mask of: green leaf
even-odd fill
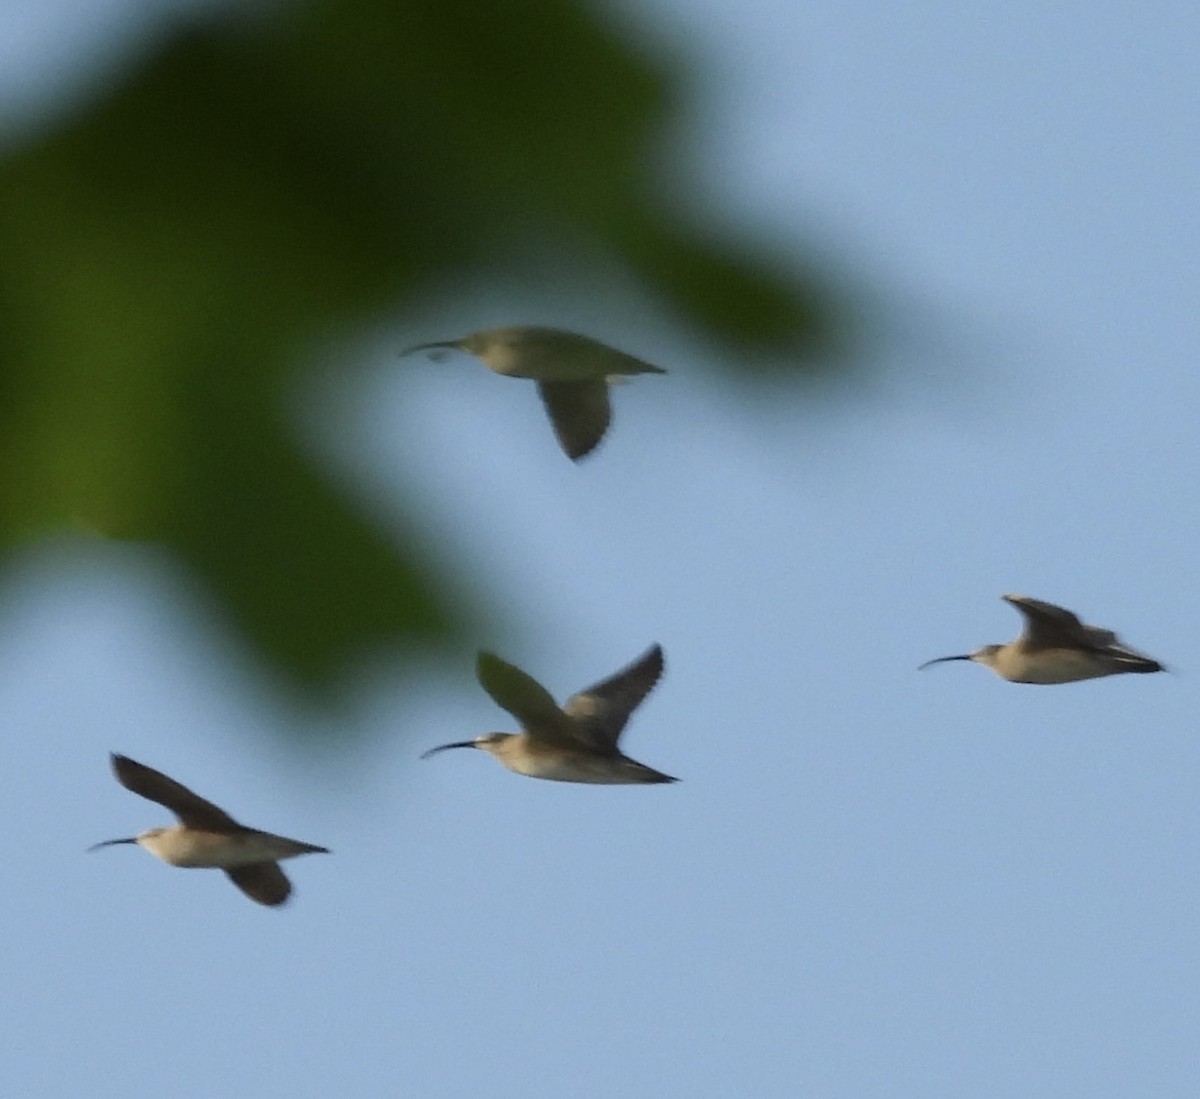
[[[346,0],[279,7],[256,18],[187,27],[88,107],[0,161],[0,549],[68,525],[163,545],[190,572],[232,629],[275,677],[313,698],[327,698],[363,653],[462,641],[485,612],[454,599],[455,580],[414,547],[431,543],[414,513],[408,539],[386,534],[314,463],[286,412],[311,347],[350,334],[459,270],[480,266],[517,237],[543,238],[560,230],[615,253],[692,322],[747,348],[795,344],[821,350],[838,318],[820,278],[793,279],[665,220],[644,191],[652,139],[666,132],[675,85],[671,73],[598,22],[585,6],[565,0]]]

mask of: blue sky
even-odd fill
[[[445,292],[370,345],[359,385],[313,439],[389,520],[411,494],[429,501],[439,530],[514,622],[511,634],[477,639],[528,669],[561,698],[662,642],[668,671],[625,734],[629,754],[684,780],[673,786],[610,789],[524,780],[477,752],[417,761],[422,748],[510,725],[473,681],[473,653],[419,687],[371,668],[354,711],[362,745],[349,756],[295,751],[280,716],[152,550],[111,546],[81,562],[70,543],[22,560],[0,586],[0,707],[6,716],[5,1088],[24,1096],[458,1096],[1171,1097],[1198,1093],[1200,647],[1196,587],[1200,286],[1197,10],[1181,4],[809,4],[659,0],[621,22],[696,55],[710,72],[680,140],[696,200],[772,237],[822,249],[872,288],[893,335],[844,388],[797,384],[769,402],[717,383],[715,351],[627,292],[569,297],[557,276],[518,293],[478,285]],[[613,430],[593,459],[575,467],[558,452],[533,389],[462,360],[395,359],[399,346],[520,320],[584,330],[671,370],[618,389]],[[87,844],[168,822],[166,813],[117,787],[106,767],[112,748],[167,771],[247,822],[333,848],[288,865],[297,894],[280,913],[250,905],[215,873],[173,871],[133,848],[84,855]],[[1012,590],[1070,606],[1178,671],[1050,688],[1010,685],[974,665],[915,670],[920,661],[1016,636],[1018,616],[997,597]],[[27,63],[49,69],[54,36],[29,36]]]

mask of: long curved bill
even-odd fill
[[[88,853],[104,847],[123,844],[136,844],[138,840],[134,837],[127,838],[115,839],[101,842],[93,845],[87,849]]]
[[[477,747],[474,741],[467,741],[463,742],[455,742],[435,747],[423,753],[419,758],[426,759],[436,754],[447,750],[459,748],[473,748]]]
[[[456,341],[437,341],[408,347],[400,352],[401,357],[423,351],[453,350],[457,349],[458,345]]]
[[[936,658],[928,661],[919,666],[917,670],[923,670],[928,667],[938,663],[963,660],[969,661],[973,658],[968,654],[961,654],[963,655],[948,656],[940,658]]]

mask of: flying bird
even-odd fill
[[[242,826],[222,810],[164,774],[120,754],[111,754],[112,767],[118,782],[127,789],[170,810],[178,819],[178,825],[147,830],[134,837],[110,840],[92,846],[89,850],[120,844],[137,844],[170,865],[186,868],[221,868],[239,889],[256,902],[273,907],[284,903],[292,888],[277,860],[309,853],[327,853],[329,849]]]
[[[603,438],[611,419],[609,385],[630,375],[647,373],[662,374],[667,371],[584,336],[556,328],[536,326],[513,326],[480,331],[455,340],[419,344],[405,350],[402,354],[451,348],[473,354],[497,374],[535,380],[560,445],[569,458],[577,461],[591,452]]]
[[[488,652],[478,655],[477,679],[494,701],[519,721],[521,733],[492,732],[470,740],[443,745],[425,752],[422,758],[453,748],[476,748],[489,752],[511,771],[531,777],[581,783],[612,784],[643,784],[675,782],[674,778],[627,757],[619,750],[618,741],[629,717],[659,680],[664,664],[661,646],[655,645],[627,667],[576,694],[561,709],[547,690],[528,674]]]
[[[1017,639],[1006,644],[989,644],[967,654],[938,658],[921,665],[921,669],[940,662],[967,660],[983,664],[1008,681],[1033,684],[1058,684],[1125,673],[1151,673],[1165,670],[1162,664],[1120,642],[1113,630],[1085,625],[1072,611],[1029,597],[1010,594],[1001,596],[1023,615],[1026,627]]]

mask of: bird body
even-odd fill
[[[596,753],[590,750],[580,750],[569,744],[557,743],[539,735],[494,733],[480,739],[471,745],[486,750],[511,771],[530,777],[559,781],[596,784],[645,784],[677,781],[618,752],[612,755]]]
[[[451,748],[476,748],[491,753],[508,769],[529,777],[589,784],[647,784],[672,782],[676,779],[623,755],[617,743],[631,713],[655,685],[663,670],[663,650],[655,645],[629,666],[573,696],[561,709],[546,689],[521,670],[489,653],[481,653],[477,663],[477,678],[495,702],[519,720],[523,731],[519,733],[492,732],[471,740],[443,745],[425,752],[423,758]]]
[[[644,373],[666,373],[666,371],[590,338],[566,330],[539,326],[515,326],[481,331],[452,342],[453,346],[477,356],[494,372],[508,376],[548,382],[588,382]]]
[[[134,837],[134,842],[168,864],[182,868],[216,868],[223,869],[281,859],[307,853],[327,852],[325,848],[251,829],[233,833],[211,832],[177,825],[169,827],[150,829]]]
[[[427,343],[408,348],[403,354],[426,350],[455,349],[475,355],[498,375],[535,380],[562,449],[573,461],[588,455],[602,439],[612,418],[608,384],[633,374],[667,372],[588,337],[557,328],[541,326],[512,326],[480,331],[455,340]]]
[[[164,774],[124,756],[115,753],[111,757],[115,777],[126,788],[171,810],[180,821],[174,826],[149,829],[133,837],[111,840],[94,845],[92,850],[111,845],[136,844],[168,864],[182,868],[216,868],[224,870],[237,887],[258,903],[271,906],[282,904],[292,891],[290,882],[278,864],[278,860],[308,853],[329,853],[326,848],[242,826],[222,810]]]
[[[982,650],[974,659],[1010,682],[1040,685],[1052,685],[1108,676],[1125,672],[1157,670],[1111,658],[1102,652],[1062,647],[1031,652],[1014,642],[989,651]]]
[[[1002,597],[1025,616],[1025,628],[1020,637],[1010,643],[986,645],[968,654],[939,658],[926,662],[921,669],[940,662],[967,660],[982,664],[1010,682],[1044,685],[1054,685],[1126,673],[1150,673],[1165,670],[1162,664],[1120,642],[1113,631],[1083,624],[1072,611],[1029,597],[1009,594]]]

